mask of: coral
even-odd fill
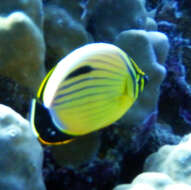
[[[43,172],[47,190],[55,189],[59,190],[68,189],[72,190],[81,189],[111,189],[116,185],[122,183],[129,183],[115,187],[115,190],[128,189],[168,190],[177,189],[190,189],[189,174],[189,166],[187,162],[190,158],[190,150],[186,142],[176,146],[166,146],[148,158],[145,167],[148,171],[167,172],[165,173],[144,173],[140,175],[145,158],[164,144],[177,144],[185,133],[190,132],[191,120],[190,108],[191,104],[190,51],[190,20],[190,0],[179,1],[175,0],[133,0],[104,0],[17,0],[2,0],[0,7],[0,80],[0,101],[7,104],[24,115],[28,114],[29,101],[32,96],[31,92],[35,93],[45,73],[45,63],[48,70],[54,66],[59,60],[73,50],[87,43],[100,41],[113,43],[128,53],[149,77],[149,81],[136,103],[122,119],[108,128],[98,132],[100,136],[81,139],[76,143],[66,146],[54,147],[44,147],[45,157]],[[27,122],[11,110],[0,105],[1,117],[8,112],[7,119],[0,119],[0,139],[3,152],[0,161],[1,166],[0,189],[21,190],[28,180],[27,188],[44,189],[40,172],[42,155],[40,146],[32,135]],[[169,43],[171,47],[167,58]],[[8,161],[10,167],[4,167]],[[15,157],[15,162],[9,159]],[[21,119],[25,124],[20,125]],[[45,46],[47,50],[45,56]]]
[[[169,46],[167,36],[162,33],[154,31],[157,29],[156,23],[143,6],[145,1],[137,0],[132,3],[131,1],[123,1],[119,4],[118,2],[113,0],[94,2],[90,0],[84,1],[85,21],[80,21],[79,16],[82,12],[77,12],[76,17],[70,10],[74,9],[67,7],[71,3],[68,3],[65,9],[65,1],[52,1],[47,1],[45,5],[45,37],[48,50],[46,63],[54,65],[61,56],[75,48],[89,41],[89,36],[87,30],[91,35],[93,40],[109,42],[113,43],[121,48],[129,54],[135,61],[149,76],[149,81],[143,93],[132,109],[118,122],[111,127],[104,130],[100,138],[101,144],[100,148],[94,159],[84,165],[78,166],[78,169],[58,166],[58,168],[50,169],[51,165],[48,160],[45,160],[46,169],[46,183],[49,188],[53,187],[55,183],[60,182],[60,189],[64,187],[66,188],[75,189],[75,185],[73,186],[69,185],[71,178],[76,178],[76,184],[80,183],[80,187],[87,188],[106,189],[117,183],[116,170],[116,164],[119,168],[117,174],[125,179],[127,169],[131,173],[128,175],[132,178],[139,170],[144,159],[149,152],[139,153],[145,142],[148,146],[156,142],[147,143],[149,138],[148,134],[151,130],[157,119],[158,104],[160,92],[160,86],[164,79],[166,72],[164,65],[168,52]],[[52,148],[54,155],[51,153],[46,157],[54,156],[53,162],[66,165],[70,164],[75,166],[77,162],[70,155],[66,155],[67,160],[62,162],[62,158],[64,158],[67,153],[60,147],[58,152],[57,148]],[[163,132],[166,134],[160,136],[155,147],[150,149],[155,150],[165,142],[175,143],[180,139],[172,134]],[[69,26],[78,28],[80,26],[84,32],[81,33],[84,40],[75,40],[78,44],[71,42],[75,37],[70,36],[67,41],[63,38],[71,31]],[[109,170],[116,180],[111,184],[108,178],[104,178],[105,183],[97,185],[95,182],[100,175],[97,171],[104,173]],[[81,150],[78,157],[88,159],[83,155],[87,148],[85,145],[84,151],[82,147],[78,150]],[[62,185],[61,178],[69,173],[68,182]],[[112,11],[116,12],[115,16],[110,17]],[[79,31],[74,28],[73,36]],[[90,182],[81,179],[89,177]],[[59,41],[55,33],[60,34]],[[77,145],[74,149],[71,145],[70,149],[77,150]],[[51,178],[54,172],[55,178]],[[79,32],[76,37],[81,36]],[[135,172],[135,165],[138,169]],[[90,144],[89,139],[86,144]],[[137,154],[132,154],[133,150]],[[139,161],[140,166],[136,166]],[[106,163],[110,163],[107,168]],[[80,6],[77,2],[76,7]],[[152,138],[153,141],[158,138]],[[172,137],[167,141],[168,137]],[[94,161],[99,159],[99,162]],[[86,173],[83,171],[89,171]],[[95,174],[92,171],[96,172]]]
[[[147,141],[149,134],[151,131],[152,127],[156,124],[158,112],[158,105],[160,90],[160,86],[164,79],[166,75],[166,70],[164,66],[165,59],[166,59],[169,47],[168,38],[163,33],[151,31],[148,32],[144,30],[135,30],[131,29],[133,30],[124,31],[119,34],[113,43],[121,48],[131,56],[142,70],[147,74],[149,79],[147,84],[145,86],[143,93],[141,93],[139,97],[135,103],[127,113],[117,122],[119,126],[119,135],[122,136],[124,143],[131,144],[131,149],[138,152]],[[130,146],[127,147],[130,148]]]
[[[0,10],[1,16],[7,16],[15,11],[23,12],[28,15],[39,28],[42,29],[43,21],[43,6],[42,1],[36,0],[13,0],[15,1],[9,0],[1,0]]]
[[[19,190],[23,189],[32,190],[38,189],[41,190],[45,190],[45,188],[42,177],[42,160],[43,158],[42,149],[39,143],[33,134],[28,121],[23,118],[17,113],[10,108],[1,104],[0,107],[0,147],[1,151],[0,164],[0,189],[13,190]]]
[[[98,134],[96,132],[95,134],[91,134],[77,138],[72,142],[64,145],[56,146],[51,147],[51,150],[54,157],[57,163],[61,166],[66,166],[77,167],[81,165],[89,162],[89,161],[94,159],[100,146],[100,138]]]
[[[167,73],[167,77],[162,86],[161,91],[161,96],[159,104],[159,115],[160,119],[168,123],[173,126],[173,129],[176,134],[183,135],[186,133],[190,132],[191,120],[191,115],[190,111],[191,101],[190,78],[190,28],[186,26],[188,26],[190,22],[189,16],[191,12],[187,10],[190,1],[170,1],[162,1],[156,13],[156,20],[158,20],[158,29],[168,35],[171,48],[170,49],[168,58],[166,62]],[[170,104],[172,106],[167,106]]]
[[[0,42],[1,40],[0,49],[0,73],[1,77],[0,90],[1,88],[0,102],[10,106],[20,113],[24,116],[28,115],[29,106],[31,98],[36,92],[45,74],[44,64],[45,54],[45,45],[42,32],[43,22],[43,6],[41,1],[37,0],[14,0],[16,1],[8,0],[2,0],[0,7]]]
[[[164,32],[168,37],[171,48],[165,65],[167,70],[167,76],[162,85],[160,92],[160,102],[157,103],[159,110],[158,109],[160,124],[155,124],[155,133],[151,132],[151,136],[144,148],[144,152],[148,151],[155,143],[159,143],[158,147],[165,144],[169,144],[169,139],[172,140],[171,144],[175,144],[180,140],[181,136],[174,136],[174,132],[179,135],[183,135],[190,132],[190,105],[191,97],[189,81],[190,83],[190,68],[189,64],[190,60],[190,40],[188,39],[190,35],[190,29],[188,26],[190,22],[189,18],[190,12],[188,8],[190,5],[190,1],[185,0],[185,1],[170,0],[166,1],[153,1],[151,0],[146,2],[151,6],[156,8],[155,17],[158,22],[158,27],[159,31]],[[189,140],[186,142],[186,138],[191,139],[188,135],[180,144],[175,146],[165,145],[156,153],[155,153],[148,158],[145,164],[145,172],[165,172],[162,175],[166,172],[166,177],[174,182],[170,185],[166,186],[162,189],[179,189],[177,190],[186,189],[191,189],[189,178],[190,173],[189,168],[190,153]],[[155,190],[161,189],[150,185],[151,184],[146,182],[139,184],[128,184],[120,185],[114,189],[116,190],[129,189],[150,189]],[[150,173],[150,179],[152,180],[154,176]],[[146,178],[143,172],[143,182]],[[152,140],[153,133],[155,139]],[[151,151],[156,150],[156,147]],[[169,124],[164,124],[165,122]],[[170,128],[170,131],[167,129]]]
[[[137,29],[144,29],[147,21],[147,12],[144,6],[144,0],[126,1],[122,0],[119,4],[118,1],[112,0],[108,0],[106,1],[98,1],[96,7],[92,13],[88,27],[91,33],[92,32],[95,39],[95,41],[99,41],[112,42],[119,33],[125,30],[132,29],[132,28]]]
[[[187,190],[191,190],[191,186],[181,183],[177,183],[173,181],[170,177],[165,174],[161,173],[151,172],[146,172],[139,175],[135,178],[131,184],[127,184],[119,185],[112,190],[116,190],[155,190],[175,190],[173,189],[179,190],[183,189]]]
[[[141,189],[156,190],[169,190],[178,189],[176,190],[186,189],[191,190],[190,176],[191,177],[190,167],[191,153],[190,142],[191,144],[191,133],[183,138],[181,142],[177,145],[165,145],[161,147],[158,151],[152,154],[147,158],[145,162],[144,167],[145,172],[139,175],[133,180],[131,184],[127,184],[119,185],[113,189],[115,190],[137,190]]]
[[[86,23],[76,21],[80,20],[71,14],[74,12],[68,11],[75,7],[74,5],[70,7],[71,4],[64,1],[55,1],[51,2],[47,1],[45,5],[45,36],[47,48],[46,64],[49,68],[56,64],[59,59],[74,49],[90,41],[89,35],[85,28],[86,25],[88,29],[92,22],[91,18],[96,19],[100,22],[106,23],[106,20],[110,18],[108,9],[116,9],[123,14],[125,7],[132,11],[128,12],[125,12],[124,18],[121,17],[122,21],[110,23],[111,27],[116,28],[116,33],[112,35],[111,40],[115,40],[114,43],[123,49],[136,60],[141,68],[150,76],[150,81],[145,90],[145,94],[136,105],[138,105],[132,114],[125,116],[119,123],[120,126],[124,125],[125,127],[124,139],[128,139],[127,136],[133,136],[130,127],[132,124],[132,128],[139,125],[144,125],[143,122],[145,119],[150,121],[146,123],[144,129],[147,125],[147,131],[156,121],[156,113],[159,94],[159,87],[165,76],[165,68],[160,64],[163,64],[166,58],[168,51],[168,42],[167,38],[164,34],[155,32],[147,32],[143,30],[127,30],[121,33],[120,32],[131,27],[140,28],[146,28],[149,30],[156,30],[156,23],[151,17],[147,16],[143,1],[136,1],[131,4],[130,1],[123,1],[123,3],[117,6],[116,5],[115,1],[110,1],[93,3],[92,1],[85,1],[83,9],[87,12]],[[109,14],[104,14],[104,19],[100,19],[100,14],[103,12],[98,12],[99,8],[104,8],[107,7],[105,12]],[[97,39],[95,32],[97,28],[93,32],[89,31],[93,37],[93,39]],[[153,101],[148,101],[150,92],[153,94]],[[124,143],[130,143],[126,140],[120,140],[119,144]],[[137,44],[137,52],[133,52],[134,48],[134,44]],[[124,22],[127,20],[130,20],[128,28]],[[108,35],[104,35],[103,41],[107,41]],[[140,137],[135,137],[141,139],[144,134],[145,133],[141,131]],[[146,47],[148,47],[144,54],[141,48]],[[139,15],[135,19],[131,16],[135,14]],[[102,35],[105,34],[101,31],[97,32]],[[140,43],[137,43],[137,38],[140,38]],[[142,146],[137,145],[137,151]],[[107,26],[102,29],[109,30]],[[75,8],[79,7],[78,2]],[[121,136],[120,131],[117,135]],[[118,25],[124,25],[124,28]],[[58,151],[60,156],[62,152]],[[113,19],[117,19],[117,16]],[[63,158],[64,156],[64,150],[63,152]],[[137,134],[136,130],[135,134]]]
[[[41,32],[27,15],[21,12],[15,12],[6,17],[0,17],[0,38],[1,42],[0,49],[0,55],[1,59],[0,64],[0,71],[1,75],[9,77],[15,80],[24,86],[29,88],[32,92],[36,92],[44,75],[44,68],[43,64],[44,58],[44,52],[45,50],[43,38]]]
[[[141,124],[145,121],[143,125],[145,129],[148,128],[156,122],[156,115],[151,113],[157,110],[157,105],[159,93],[159,88],[162,81],[165,75],[165,69],[162,64],[165,60],[168,50],[168,41],[165,35],[157,32],[148,32],[141,30],[128,30],[130,31],[125,31],[118,36],[115,42],[118,46],[126,51],[131,53],[129,54],[135,59],[138,64],[149,76],[150,80],[145,89],[145,92],[141,95],[139,99],[136,103],[133,111],[131,111],[133,108],[118,122],[120,126],[121,125],[126,126],[121,130],[126,131],[122,134],[120,128],[117,128],[118,132],[118,137],[120,137],[119,144],[129,143],[127,140],[127,135],[132,137],[133,135],[130,128],[132,124],[132,129],[135,125],[137,126]],[[133,148],[135,152],[135,145],[136,147],[137,152],[143,144],[142,137],[146,137],[143,131],[137,138],[134,142],[136,141],[136,144],[134,144],[132,150]],[[61,151],[56,151],[60,157],[62,153],[62,156],[64,158],[67,151],[63,151],[66,149],[60,147]],[[106,151],[102,156],[110,159],[110,153]],[[66,156],[70,162],[75,161],[73,162],[74,166],[76,161],[72,158],[70,160],[70,154],[66,155]],[[135,41],[137,46],[135,53],[132,48]],[[82,148],[81,154],[88,148],[84,146],[84,150]],[[149,118],[151,115],[151,117],[147,123],[144,118]],[[143,46],[146,51],[142,54],[142,50]],[[152,102],[150,99],[150,95],[152,92]],[[87,143],[90,144],[90,140],[87,140]],[[73,149],[71,144],[70,149]],[[55,158],[58,157],[55,153]],[[129,148],[131,147],[127,147],[125,151]],[[53,148],[54,151],[57,147]],[[139,145],[137,141],[140,141]],[[84,158],[83,155],[84,160],[88,160]],[[146,131],[149,132],[149,130]],[[136,133],[137,136],[137,130]],[[81,157],[81,155],[78,156]]]
[[[0,64],[0,74],[15,80],[15,81],[31,90],[35,94],[45,74],[44,65],[43,66],[45,55],[45,46],[43,37],[42,33],[43,17],[42,2],[38,0],[28,0],[24,1],[20,0],[12,1],[3,1],[0,7],[0,38],[1,42],[0,47],[0,55],[1,59]]]
[[[65,9],[59,7],[54,5],[46,5],[44,11],[45,9],[45,24],[44,22],[45,37],[47,48],[47,63],[49,68],[54,66],[61,58],[65,56],[73,50],[79,47],[84,44],[88,43],[89,39],[88,34],[83,25],[72,18]]]
[[[47,190],[51,190],[55,188],[55,187],[59,190],[67,189],[69,188],[74,190],[81,189],[112,189],[119,177],[120,172],[120,168],[118,164],[114,162],[112,162],[108,160],[101,160],[97,159],[88,164],[83,165],[76,169],[69,167],[58,167],[58,165],[53,161],[51,157],[51,153],[47,150],[46,149],[45,156],[45,167],[44,171],[45,181],[47,188]]]
[[[83,0],[80,0],[76,2],[75,0],[69,0],[71,1],[63,0],[54,0],[52,3],[51,1],[46,4],[54,4],[58,6],[59,7],[64,8],[66,12],[68,12],[73,19],[79,22],[81,22],[81,17],[83,13],[83,8],[82,3],[83,5]]]
[[[150,130],[150,134],[148,138],[147,144],[145,145],[150,152],[155,152],[162,146],[167,144],[169,145],[173,145],[178,144],[181,140],[182,138],[179,136],[174,134],[171,126],[166,124],[164,124],[156,123]],[[142,142],[144,142],[143,139]]]
[[[163,64],[166,58],[168,52],[169,46],[167,37],[163,34],[158,32],[147,32],[143,30],[129,30],[121,33],[116,37],[115,44],[117,45],[125,51],[130,55],[142,70],[148,75],[149,79],[148,84],[146,85],[144,90],[136,102],[132,107],[126,114],[122,119],[122,123],[126,123],[129,125],[134,125],[141,124],[148,115],[152,112],[157,110],[157,106],[159,95],[160,86],[165,76],[166,72],[165,68]],[[152,99],[150,98],[152,93]]]
[[[17,112],[21,114],[22,116],[27,117],[28,113],[28,111],[30,108],[30,101],[32,97],[32,95],[29,89],[20,85],[15,81],[7,77],[0,76],[0,100],[1,104],[5,104],[5,105],[9,106]],[[8,95],[12,94],[11,95],[11,96]]]
[[[180,143],[181,144],[175,145],[165,145],[161,147],[158,151],[159,152],[154,153],[148,157],[145,163],[144,167],[146,171],[161,172],[166,174],[171,177],[174,181],[191,185],[190,179],[191,179],[190,165],[191,155],[191,150],[190,146],[191,140],[191,134],[189,135],[184,137]]]

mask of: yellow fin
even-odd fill
[[[132,58],[131,59],[132,65],[133,65],[137,73],[139,73],[141,75],[145,75],[145,74],[138,66]]]

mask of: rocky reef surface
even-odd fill
[[[191,5],[190,0],[146,0],[96,0],[42,0],[2,0],[0,7],[0,91],[0,103],[5,105],[0,107],[0,135],[2,155],[0,162],[0,189],[30,190],[34,189],[47,190],[55,189],[60,190],[68,189],[73,190],[85,189],[90,190],[135,190],[144,189],[152,190],[191,189],[190,178],[190,136],[184,136],[191,132],[191,71],[190,66],[191,56],[191,31],[190,27]],[[66,145],[51,147],[40,145],[33,135],[28,122],[12,110],[12,108],[28,120],[31,98],[34,97],[41,82],[47,72],[62,58],[75,49],[85,44],[93,42],[106,42],[114,44],[122,49],[135,60],[137,64],[149,77],[149,81],[140,97],[129,111],[118,121],[114,123],[109,127],[95,133],[80,138],[76,141]],[[42,168],[42,147],[44,152],[44,160]]]
[[[191,175],[190,170],[191,150],[190,148],[191,138],[191,134],[186,135],[178,145],[165,145],[161,147],[158,151],[149,155],[144,164],[144,173],[140,174],[133,180],[131,184],[127,184],[119,185],[113,189],[116,190],[137,190],[146,189],[151,190],[149,189],[156,190],[170,190],[175,189],[180,190],[181,188],[187,190],[191,189],[191,184],[190,179]]]
[[[30,126],[28,121],[21,117],[20,115],[10,108],[1,104],[0,107],[0,147],[1,151],[0,166],[1,170],[0,171],[0,189],[15,190],[19,190],[24,189],[33,190],[38,189],[45,190],[45,186],[43,180],[42,172],[43,152],[42,148],[33,134]]]

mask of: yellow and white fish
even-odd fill
[[[67,143],[76,136],[84,135],[108,126],[122,117],[132,105],[138,97],[139,93],[143,91],[147,77],[145,74],[126,53],[119,48],[113,45],[105,43],[93,43],[84,46],[73,51],[59,62],[46,76],[41,85],[37,94],[37,98],[32,100],[31,115],[31,124],[34,132],[40,141],[45,144],[51,145],[55,145]]]

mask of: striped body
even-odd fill
[[[47,76],[40,87],[37,97],[47,109],[48,109],[53,121],[58,129],[62,132],[71,135],[84,135],[107,126],[111,124],[123,116],[135,101],[137,99],[139,92],[143,90],[144,84],[144,77],[145,75],[131,59],[120,49],[114,45],[102,43],[97,43],[84,46],[74,51],[60,61],[57,65]]]

